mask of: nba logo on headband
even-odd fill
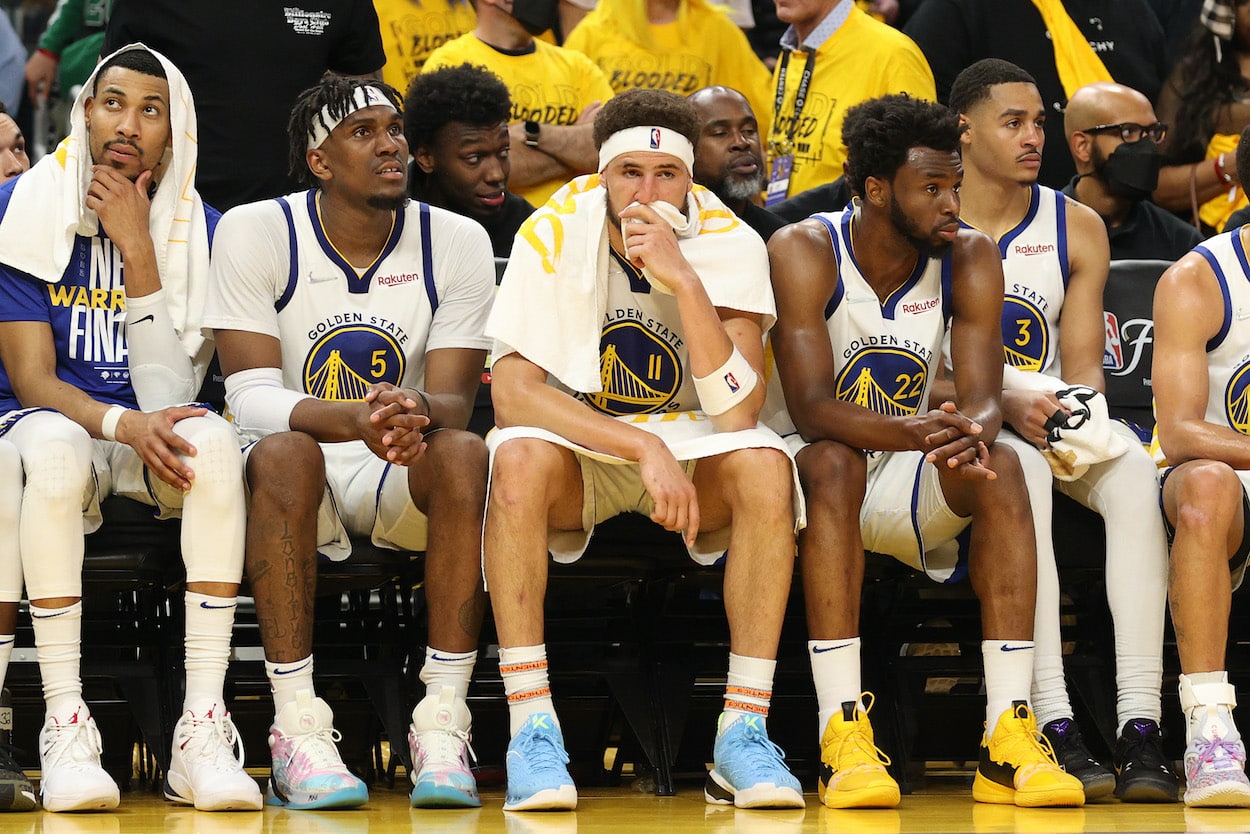
[[[650,134],[650,147],[653,149],[660,149],[661,132],[659,128],[652,128]]]

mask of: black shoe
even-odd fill
[[[1058,763],[1066,772],[1078,778],[1082,782],[1087,802],[1110,794],[1117,787],[1115,774],[1095,759],[1085,745],[1080,731],[1074,720],[1065,717],[1046,723],[1041,732],[1050,743]]]
[[[11,701],[8,689],[0,689],[0,811],[30,811],[37,807],[34,788],[14,759],[14,749],[11,745],[12,717]]]
[[[1128,802],[1174,802],[1178,801],[1179,779],[1171,769],[1162,749],[1163,732],[1155,721],[1146,719],[1133,719],[1126,722],[1117,741],[1114,754],[1115,769],[1118,775],[1115,793],[1121,800]]]

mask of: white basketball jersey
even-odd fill
[[[831,237],[839,278],[824,311],[833,352],[836,396],[840,399],[886,415],[910,415],[927,409],[928,395],[950,314],[951,259],[949,252],[941,258],[918,259],[914,272],[883,303],[864,277],[856,261],[851,242],[851,227],[854,211],[849,208],[840,212],[813,215],[827,227]],[[782,434],[794,432],[793,424],[787,425],[772,425]]]
[[[1005,281],[1005,290],[1002,323],[1005,363],[1021,370],[1047,373],[1053,376],[1061,376],[1058,347],[1060,315],[1069,278],[1065,199],[1062,193],[1034,183],[1028,212],[1023,220],[998,240]]]
[[[1207,344],[1208,384],[1209,389],[1205,420],[1214,424],[1227,426],[1243,434],[1250,435],[1250,327],[1240,321],[1250,317],[1250,264],[1238,230],[1210,238],[1193,250],[1205,258],[1215,274],[1223,296],[1223,322],[1219,333]]]
[[[327,400],[361,400],[372,384],[384,382],[403,387],[424,388],[426,351],[448,347],[488,349],[491,342],[482,335],[494,285],[490,245],[483,230],[470,220],[415,201],[396,213],[391,234],[375,262],[362,272],[348,263],[325,235],[314,190],[232,209],[233,223],[223,220],[214,249],[214,285],[206,318],[212,327],[267,333],[280,339],[285,387]]]

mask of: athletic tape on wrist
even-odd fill
[[[121,418],[128,409],[124,406],[115,404],[110,407],[103,417],[100,431],[103,438],[109,441],[116,441],[116,430]]]
[[[709,415],[714,416],[724,413],[747,398],[758,383],[758,375],[755,370],[735,346],[724,364],[707,376],[703,377],[695,376],[693,381],[703,411]]]

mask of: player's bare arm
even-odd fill
[[[1226,426],[1216,425],[1205,420],[1209,390],[1206,345],[1221,329],[1225,312],[1225,303],[1215,275],[1203,256],[1191,252],[1167,270],[1157,285],[1154,302],[1155,338],[1152,378],[1156,402],[1158,438],[1168,462],[1174,465],[1197,459],[1219,460],[1236,469],[1250,469],[1250,438]]]
[[[939,409],[911,416],[889,416],[837,399],[834,390],[835,367],[831,343],[823,313],[836,288],[837,276],[829,233],[816,221],[806,221],[786,227],[773,235],[768,245],[779,320],[771,331],[772,346],[789,413],[803,438],[809,441],[824,439],[835,440],[856,448],[881,451],[929,450],[933,447],[927,439],[949,428],[956,437],[979,433],[979,428],[963,415]]]
[[[429,419],[422,414],[409,412],[407,408],[396,403],[376,412],[370,404],[363,401],[329,401],[310,396],[298,402],[289,417],[290,429],[308,434],[320,442],[341,442],[363,440],[374,453],[383,459],[402,465],[419,453],[419,448],[394,447],[387,441],[402,431],[424,431]],[[215,335],[222,372],[227,378],[238,372],[260,368],[282,369],[281,348],[277,338],[264,334],[233,330],[216,330]]]
[[[57,375],[55,347],[50,326],[46,322],[0,322],[0,360],[8,372],[15,393],[23,407],[43,407],[58,411],[81,426],[94,437],[103,438],[101,427],[105,414],[112,408],[110,404],[98,401],[79,389],[60,380]],[[172,425],[182,419],[206,414],[206,408],[180,406],[147,413],[132,409],[126,410],[117,425],[115,435],[117,440],[133,447],[147,466],[163,481],[184,491],[189,489],[195,473],[179,456],[193,457],[196,451],[193,445],[172,431]]]

